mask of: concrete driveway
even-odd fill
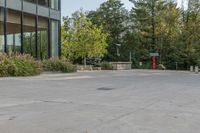
[[[81,72],[73,74],[45,74],[37,77],[19,78],[0,78],[0,133],[198,133],[200,130],[200,76],[187,72],[159,71],[137,70],[131,71],[113,71],[91,72]]]

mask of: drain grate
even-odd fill
[[[101,88],[96,89],[99,90],[103,90],[107,91],[110,90],[114,90],[116,88],[111,88],[103,87]]]

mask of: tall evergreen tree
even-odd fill
[[[188,10],[191,11],[198,12],[200,4],[200,0],[189,0],[188,3]]]
[[[132,18],[132,20],[139,31],[144,38],[145,42],[143,42],[146,48],[148,48],[148,50],[153,52],[157,51],[158,48],[157,43],[157,33],[156,33],[160,19],[160,15],[163,10],[165,1],[163,0],[129,0],[134,3],[134,6],[131,12],[133,20]]]

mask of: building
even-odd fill
[[[0,0],[0,52],[11,53],[25,53],[30,54],[34,57],[38,59],[43,59],[53,57],[58,57],[60,54],[61,48],[60,44],[61,40],[60,28],[61,18],[61,10],[60,12],[61,0]]]

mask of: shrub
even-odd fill
[[[113,70],[113,68],[112,64],[111,64],[108,62],[102,62],[101,65],[102,70]]]
[[[0,54],[0,77],[17,76],[32,76],[40,74],[42,70],[41,67],[40,63],[36,61],[29,55],[12,55]]]
[[[53,59],[45,60],[42,62],[44,71],[60,72],[66,73],[75,72],[76,72],[76,67],[72,64],[66,60],[64,59],[55,59],[51,58]]]
[[[14,55],[0,54],[0,77],[20,76],[31,76],[38,75],[42,72],[44,71],[63,72],[65,73],[76,72],[76,67],[69,62],[63,59],[52,59],[41,61],[37,61],[32,57],[29,55],[24,55],[18,54]]]

